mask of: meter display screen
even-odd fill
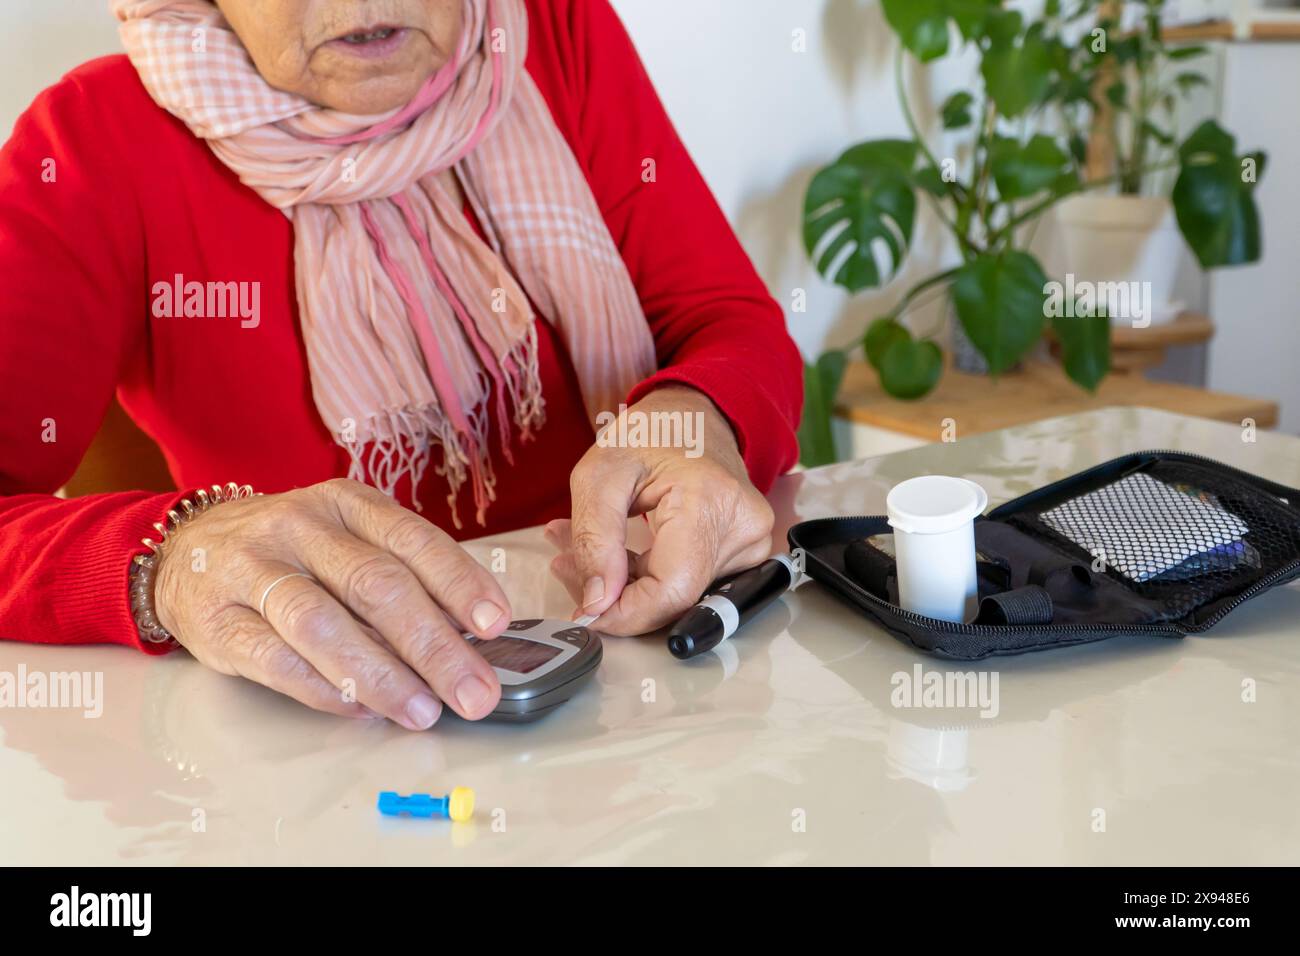
[[[530,673],[562,653],[562,649],[532,641],[509,637],[504,635],[490,641],[472,640],[476,649],[492,666],[522,674]]]

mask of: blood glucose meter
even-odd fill
[[[487,719],[518,722],[534,720],[558,708],[593,674],[602,657],[602,646],[599,633],[569,621],[531,619],[513,621],[499,637],[486,641],[470,636],[466,638],[494,669],[502,686],[501,701]]]

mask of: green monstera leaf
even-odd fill
[[[973,95],[966,91],[958,91],[947,98],[940,109],[944,128],[948,130],[954,130],[964,128],[970,125],[972,121],[971,107],[974,101]]]
[[[1000,0],[882,0],[885,17],[906,48],[924,62],[935,60],[945,55],[949,49],[949,22],[955,23],[964,39],[971,40],[977,36],[990,13],[998,7]]]
[[[1003,137],[994,138],[990,151],[991,169],[1002,200],[1025,199],[1049,188],[1058,189],[1069,188],[1076,178],[1071,173],[1072,165],[1070,155],[1051,137],[1039,133],[1023,144],[1014,139]]]
[[[905,176],[912,174],[919,152],[919,146],[914,140],[882,139],[863,142],[852,146],[841,155],[839,161],[865,167],[875,167],[891,169]]]
[[[1045,290],[1047,279],[1037,260],[1026,252],[1007,250],[996,254],[984,254],[965,263],[958,271],[952,285],[952,299],[958,317],[971,341],[987,361],[991,373],[995,375],[1013,366],[1040,338],[1045,322]]]
[[[805,395],[803,411],[798,433],[801,463],[806,467],[816,467],[837,461],[832,425],[835,399],[842,381],[847,359],[843,352],[831,351],[821,355],[815,363],[805,363],[804,375]]]
[[[944,0],[881,0],[886,20],[898,35],[904,46],[920,59],[926,62],[940,58],[948,52],[949,42],[949,26]]]
[[[870,363],[878,372],[882,386],[887,393],[901,399],[916,399],[931,391],[939,379],[942,369],[942,353],[934,343],[927,341],[916,341],[908,330],[893,318],[880,318],[871,323],[864,338],[864,350]]]
[[[1262,152],[1238,156],[1234,137],[1212,120],[1205,122],[1192,133],[1180,148],[1181,171],[1171,195],[1181,233],[1204,268],[1255,262],[1260,258],[1262,246],[1259,217],[1254,195],[1258,179],[1263,173],[1266,157]]]
[[[911,335],[900,323],[891,318],[879,318],[870,324],[864,337],[864,351],[869,363],[879,371],[884,354],[890,346],[899,341],[910,341]]]
[[[915,341],[909,335],[906,340],[895,341],[883,353],[879,370],[882,387],[891,395],[900,399],[913,400],[923,396],[932,390],[938,381],[942,371],[942,352],[935,343],[928,341]]]
[[[1110,320],[1105,314],[1069,317],[1062,315],[1052,317],[1052,328],[1061,346],[1063,368],[1072,380],[1089,391],[1094,391],[1110,370],[1110,353],[1111,331]]]
[[[881,140],[860,144],[845,152],[836,162],[816,173],[805,197],[803,235],[805,247],[820,273],[851,292],[881,285],[896,273],[910,245],[914,228],[917,202],[911,173],[919,148],[913,141]]]
[[[946,8],[949,16],[956,25],[965,40],[973,40],[980,36],[989,17],[1000,7],[1002,0],[946,0]]]
[[[1015,118],[1034,105],[1043,101],[1052,87],[1054,55],[1050,44],[1044,37],[1041,23],[1035,23],[1022,30],[1023,19],[1018,11],[1002,11],[988,19],[987,30],[988,41],[981,63],[981,72],[988,93],[1004,117]]]

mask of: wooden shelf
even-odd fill
[[[1300,41],[1300,20],[1294,21],[1259,22],[1251,24],[1251,39],[1263,41]]]
[[[1170,347],[1205,343],[1214,336],[1214,325],[1209,317],[1201,313],[1184,312],[1172,321],[1160,324],[1153,324],[1143,328],[1136,328],[1130,325],[1113,325],[1111,338],[1113,350],[1146,349],[1164,349]]]
[[[1232,41],[1236,39],[1236,30],[1233,23],[1225,20],[1167,27],[1162,30],[1162,37],[1167,42],[1198,42],[1218,40]]]
[[[958,436],[966,436],[1111,406],[1142,406],[1238,424],[1249,417],[1262,429],[1276,426],[1279,406],[1274,402],[1164,382],[1151,381],[1136,375],[1110,375],[1102,383],[1095,394],[1088,393],[1069,380],[1057,364],[1033,360],[1020,371],[994,379],[947,369],[936,390],[920,400],[908,402],[889,397],[880,387],[875,371],[863,362],[852,363],[847,370],[836,413],[854,423],[868,425],[932,441],[942,440],[945,418],[955,421]]]
[[[1300,41],[1300,17],[1295,19],[1257,20],[1244,25],[1240,31],[1236,23],[1227,20],[1209,21],[1203,23],[1166,27],[1162,32],[1163,38],[1168,42],[1247,41],[1262,41],[1291,42]]]

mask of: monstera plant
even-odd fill
[[[918,304],[942,296],[993,376],[1015,366],[1050,328],[1058,341],[1065,371],[1081,388],[1094,389],[1109,370],[1110,323],[1107,315],[1045,309],[1049,279],[1038,259],[1026,247],[1025,226],[1064,199],[1162,169],[1178,170],[1173,200],[1181,233],[1204,267],[1254,261],[1261,245],[1253,192],[1263,155],[1239,156],[1233,136],[1208,120],[1166,156],[1151,158],[1139,153],[1112,176],[1085,176],[1088,119],[1100,106],[1097,95],[1119,101],[1124,93],[1097,82],[1109,59],[1129,65],[1135,47],[1099,9],[1100,0],[1047,0],[1042,16],[1029,19],[1000,0],[881,0],[886,20],[898,39],[896,83],[909,138],[872,140],[854,145],[814,176],[804,200],[803,241],[820,274],[852,293],[889,285],[908,257],[920,206],[928,203],[951,238],[961,261],[912,285],[889,312],[876,318],[852,348],[825,352],[805,368],[805,412],[800,431],[802,462],[809,466],[836,460],[829,420],[847,360],[860,347],[888,393],[902,399],[920,398],[936,386],[944,367],[937,327],[916,332],[906,319]],[[978,79],[973,88],[952,93],[939,109],[944,130],[965,145],[953,155],[940,154],[923,138],[903,84],[907,56],[928,64],[965,47],[978,54]],[[1158,19],[1144,26],[1158,35]]]

